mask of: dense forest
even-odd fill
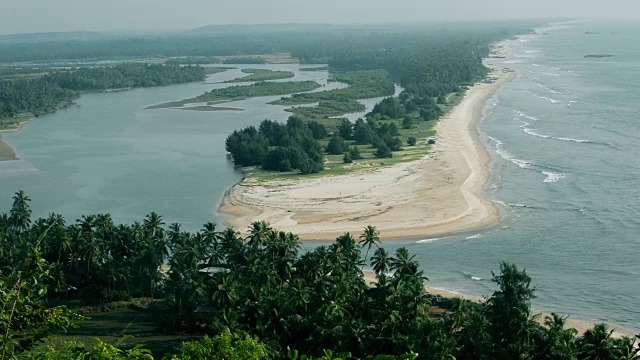
[[[566,318],[556,315],[534,315],[530,306],[536,291],[527,272],[503,261],[493,279],[497,290],[483,303],[443,299],[430,294],[424,289],[425,273],[405,247],[390,253],[386,250],[375,227],[369,226],[357,238],[346,232],[333,243],[302,252],[297,235],[278,231],[261,222],[252,224],[246,236],[231,229],[219,230],[211,222],[195,233],[183,231],[178,223],[166,227],[162,217],[154,213],[131,225],[115,224],[108,214],[86,215],[68,225],[61,215],[52,214],[46,218],[31,220],[30,199],[22,192],[17,192],[9,212],[0,215],[0,289],[2,293],[0,317],[0,345],[5,359],[153,359],[141,345],[124,351],[98,340],[92,348],[83,343],[39,345],[44,338],[83,320],[69,305],[81,303],[98,304],[144,296],[156,299],[158,326],[165,332],[186,332],[202,338],[182,344],[167,359],[299,359],[368,358],[395,359],[639,359],[634,339],[613,337],[606,324],[597,325],[582,335],[565,325]],[[363,272],[366,267],[375,274],[367,281]],[[439,317],[431,309],[441,309]]]
[[[480,43],[484,44],[528,31],[540,22],[519,21],[515,22],[461,23],[455,25],[429,24],[341,26],[328,25],[308,26],[296,24],[280,25],[268,30],[257,27],[238,27],[230,26],[196,32],[179,32],[164,35],[134,36],[115,38],[100,37],[81,39],[61,39],[55,41],[45,38],[22,41],[0,42],[0,62],[49,61],[76,59],[95,59],[171,57],[240,56],[290,52],[304,63],[326,63],[338,53],[358,52],[362,50],[387,50],[392,52],[397,49],[415,48],[416,44],[464,42],[471,44]]]
[[[102,91],[112,89],[159,86],[204,80],[205,76],[204,68],[198,66],[154,65],[138,63],[133,63],[107,67],[88,67],[65,69],[49,69],[46,75],[33,79],[27,79],[17,78],[5,80],[0,80],[0,118],[10,118],[22,113],[30,113],[36,116],[47,113],[68,105],[79,97],[79,92],[88,91]]]

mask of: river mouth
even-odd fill
[[[265,119],[284,121],[292,114],[285,111],[288,107],[266,104],[283,96],[270,96],[213,104],[196,104],[192,107],[146,110],[150,106],[192,98],[212,89],[237,85],[225,81],[244,76],[242,68],[260,68],[294,72],[294,78],[277,81],[315,81],[322,85],[317,91],[346,87],[346,83],[328,82],[328,71],[302,71],[300,64],[279,64],[275,65],[241,65],[227,71],[211,75],[203,82],[132,90],[121,92],[85,94],[71,107],[43,116],[27,125],[20,132],[3,134],[2,140],[14,149],[21,161],[0,161],[0,211],[8,211],[15,191],[23,190],[32,198],[33,217],[45,217],[51,212],[63,214],[69,223],[89,213],[110,213],[116,222],[129,223],[142,220],[145,215],[153,211],[163,215],[166,223],[180,222],[185,230],[197,230],[206,222],[213,221],[220,224],[227,218],[216,212],[226,190],[242,179],[242,175],[229,160],[224,147],[226,136],[235,130],[258,124]],[[368,112],[380,98],[364,100]]]

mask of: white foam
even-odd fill
[[[556,137],[558,138],[553,138],[555,139],[565,141],[580,143],[592,143],[592,141],[591,140],[583,139],[578,139],[567,137]]]
[[[548,86],[538,83],[536,83],[539,87],[548,91],[551,93],[556,94],[561,94],[561,92],[559,91],[553,90],[548,87]]]
[[[535,131],[535,130],[528,128],[524,125],[520,127],[526,134],[541,138],[547,139],[548,138],[552,138],[551,136],[540,134]]]
[[[526,118],[530,120],[536,121],[540,120],[537,117],[531,116],[522,111],[517,110],[513,110],[521,117],[522,117]]]
[[[548,101],[552,104],[560,103],[562,101],[554,99],[548,97],[542,96],[536,94],[535,96],[541,99],[547,100]]]
[[[559,74],[551,73],[542,73],[545,75],[550,76],[557,77],[561,76]]]
[[[539,67],[541,65],[533,63],[532,62],[532,66],[537,67]]]
[[[482,238],[482,234],[480,233],[478,234],[477,234],[470,236],[469,236],[464,239],[477,239]]]
[[[475,281],[481,281],[482,279],[481,277],[471,276],[471,279]]]
[[[565,141],[579,143],[592,143],[592,140],[583,139],[579,139],[568,137],[556,137],[549,135],[540,134],[535,130],[528,127],[531,124],[518,119],[514,119],[520,121],[524,124],[519,127],[527,134],[536,137],[547,139],[552,139],[561,141]]]
[[[543,174],[547,177],[542,181],[545,183],[554,183],[566,177],[566,175],[561,173],[546,172],[544,171],[541,173]]]
[[[507,151],[502,148],[503,143],[495,138],[489,136],[488,138],[495,142],[496,144],[495,148],[498,155],[505,160],[512,162],[515,165],[521,168],[526,169],[531,167],[532,162],[525,160],[518,159],[514,157]]]
[[[417,245],[418,244],[430,243],[442,239],[440,238],[431,238],[429,239],[425,239],[416,241]]]

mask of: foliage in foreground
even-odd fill
[[[37,353],[34,344],[54,328],[69,326],[76,316],[62,308],[48,308],[44,300],[46,295],[54,299],[63,295],[54,291],[71,279],[84,279],[81,286],[93,288],[92,281],[111,286],[111,291],[129,291],[128,274],[146,274],[137,280],[167,302],[164,328],[212,336],[180,347],[174,358],[209,358],[224,354],[225,358],[236,356],[263,358],[304,358],[299,353],[318,358],[371,358],[383,354],[398,356],[415,353],[419,359],[639,359],[635,341],[627,337],[615,338],[605,324],[597,325],[578,338],[576,330],[565,327],[565,318],[552,314],[539,323],[530,310],[535,291],[527,272],[509,263],[500,263],[500,273],[493,275],[498,290],[482,304],[451,300],[443,319],[431,319],[428,312],[435,299],[423,288],[425,277],[420,265],[405,247],[390,253],[379,244],[379,235],[375,227],[366,227],[358,242],[348,233],[337,238],[335,243],[301,253],[297,235],[276,231],[263,222],[254,223],[244,237],[230,228],[220,232],[210,223],[197,233],[183,232],[176,223],[166,231],[159,215],[151,216],[134,232],[128,227],[107,222],[93,223],[84,218],[76,225],[65,226],[61,217],[52,216],[55,222],[47,224],[40,219],[31,224],[28,196],[19,191],[9,214],[0,215],[1,268],[0,289],[5,298],[0,319],[4,336],[1,344],[6,360]],[[125,352],[98,341],[91,351],[80,347],[77,359],[149,359],[150,355],[140,347]],[[136,259],[135,252],[120,255],[118,248],[132,246],[138,242],[156,244],[157,260],[154,264],[126,260],[130,256]],[[74,236],[81,240],[80,251],[54,246]],[[369,285],[363,274],[364,265],[370,265],[376,276]],[[62,278],[47,278],[47,269],[58,269]],[[170,266],[167,276],[162,276],[160,266],[167,260]],[[58,350],[52,350],[51,359],[65,359]],[[335,356],[326,349],[346,355]],[[80,269],[73,277],[65,276]]]

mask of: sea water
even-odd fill
[[[486,188],[487,195],[502,209],[503,220],[487,229],[431,241],[402,241],[387,245],[392,248],[406,245],[422,264],[430,281],[428,285],[478,297],[491,295],[495,288],[490,279],[502,260],[515,263],[532,276],[537,296],[532,305],[539,311],[553,311],[582,320],[611,323],[635,331],[640,331],[640,153],[640,46],[640,26],[586,22],[574,22],[552,26],[507,42],[505,46],[506,59],[488,59],[492,63],[512,68],[518,74],[515,80],[503,86],[487,104],[480,128],[481,136],[493,159],[491,166],[493,176]],[[603,58],[584,58],[589,54],[609,54],[615,56]]]

